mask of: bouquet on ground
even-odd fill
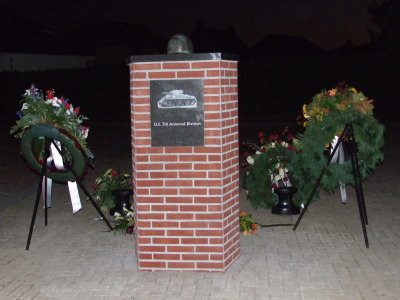
[[[263,132],[258,132],[258,143],[245,143],[244,146],[249,150],[244,153],[245,161],[242,165],[246,171],[244,182],[245,187],[247,191],[247,197],[254,208],[270,208],[278,202],[278,198],[273,192],[275,188],[291,186],[291,173],[288,168],[288,163],[293,159],[296,154],[295,147],[295,140],[293,135],[288,132],[287,125],[281,134],[271,134],[267,138]]]
[[[42,124],[48,124],[57,128],[64,130],[74,138],[78,142],[89,158],[93,158],[93,155],[89,149],[86,140],[88,136],[89,128],[81,124],[88,118],[80,114],[80,108],[73,106],[68,99],[55,97],[55,90],[48,90],[45,94],[33,85],[30,88],[26,90],[21,101],[22,102],[22,106],[21,110],[16,112],[19,118],[20,118],[11,129],[10,133],[20,139],[28,129],[35,125]]]
[[[256,229],[257,229],[257,225],[255,221],[252,218],[251,214],[249,214],[245,211],[241,211],[239,215],[240,231],[243,235],[252,234],[253,234]]]
[[[117,232],[118,231],[123,233],[132,234],[133,234],[134,226],[135,222],[134,218],[134,214],[132,210],[129,210],[124,207],[124,212],[126,213],[121,214],[117,212],[113,214],[116,219],[117,223],[117,225],[112,229]]]

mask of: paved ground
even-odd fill
[[[90,203],[84,201],[83,210],[76,215],[72,215],[66,187],[58,184],[54,189],[54,205],[49,214],[49,226],[44,227],[43,212],[39,212],[30,250],[26,251],[25,246],[35,195],[38,177],[26,170],[17,155],[17,146],[5,134],[0,138],[6,142],[1,144],[0,217],[0,299],[150,299],[154,300],[165,299],[217,300],[224,299],[300,299],[304,300],[321,299],[400,299],[400,247],[399,164],[397,153],[400,146],[398,127],[388,127],[385,150],[386,161],[364,185],[367,209],[370,223],[368,229],[370,248],[365,248],[353,189],[349,189],[349,204],[341,205],[338,194],[330,195],[322,193],[321,199],[311,205],[298,229],[294,232],[291,227],[262,228],[252,236],[241,237],[241,257],[224,273],[197,273],[167,272],[155,273],[138,271],[135,259],[132,236],[116,235],[106,232],[105,223],[96,220],[97,215]],[[129,127],[111,123],[108,128],[113,130],[93,129],[93,152],[98,153],[96,170],[90,172],[85,182],[87,186],[101,172],[110,166],[130,171]],[[294,222],[296,218],[273,216],[267,211],[255,211],[251,209],[241,190],[241,207],[250,211],[258,222],[265,224]],[[244,134],[254,134],[260,126],[244,129]],[[102,146],[105,140],[111,143],[106,147]]]

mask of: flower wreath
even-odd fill
[[[21,140],[22,154],[28,165],[34,171],[40,174],[44,160],[44,138],[47,137],[59,142],[63,147],[63,153],[70,162],[70,170],[59,170],[53,166],[48,166],[48,177],[57,181],[73,181],[76,179],[75,175],[79,178],[83,177],[86,171],[87,163],[91,163],[93,155],[89,149],[86,141],[89,130],[87,126],[82,126],[82,122],[88,118],[82,115],[81,116],[79,107],[74,108],[68,99],[60,98],[56,98],[54,90],[48,90],[45,95],[32,85],[30,89],[26,90],[22,100],[22,109],[16,113],[20,118],[11,129],[10,133]]]
[[[344,128],[348,124],[352,124],[356,143],[360,174],[363,180],[367,178],[379,163],[383,161],[383,155],[380,149],[384,145],[383,137],[384,127],[374,118],[372,101],[367,98],[363,93],[357,92],[354,88],[341,84],[335,89],[324,91],[314,96],[312,103],[303,106],[303,112],[307,122],[304,134],[299,135],[300,143],[299,147],[301,152],[287,165],[293,172],[293,183],[298,189],[295,200],[296,205],[306,202],[323,169],[328,164],[328,157],[326,153],[327,147],[332,141]],[[330,163],[321,181],[320,186],[331,193],[336,190],[340,183],[354,185],[354,180],[351,163],[348,159],[342,164]],[[313,200],[318,198],[318,188]]]

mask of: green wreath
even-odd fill
[[[47,177],[55,181],[60,182],[75,181],[83,178],[87,170],[87,163],[86,156],[80,145],[75,138],[64,130],[60,129],[48,124],[40,124],[32,127],[24,132],[21,141],[22,155],[31,169],[36,173],[41,174],[44,161],[44,142],[46,137],[60,142],[64,158],[68,158],[68,162],[64,161],[64,164],[68,163],[70,170],[59,170],[52,166],[47,166]],[[78,178],[74,175],[76,174]]]
[[[298,189],[294,202],[298,205],[307,201],[323,169],[327,166],[328,158],[326,145],[331,143],[335,136],[339,134],[347,124],[352,124],[355,139],[357,146],[357,151],[360,173],[362,180],[366,179],[383,159],[381,148],[384,143],[383,137],[384,127],[373,117],[372,108],[362,109],[371,103],[362,93],[358,93],[352,88],[343,91],[332,90],[325,94],[323,93],[317,95],[309,106],[312,116],[308,122],[304,134],[300,135],[300,154],[287,164],[292,173],[293,183]],[[330,192],[334,192],[341,183],[354,185],[354,180],[350,159],[342,164],[329,164],[319,186]],[[318,199],[318,188],[313,199]]]

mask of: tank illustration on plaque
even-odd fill
[[[183,93],[183,90],[172,90],[168,92],[164,92],[165,96],[163,97],[157,102],[158,108],[196,108],[197,106],[197,100],[195,96],[189,95]]]

